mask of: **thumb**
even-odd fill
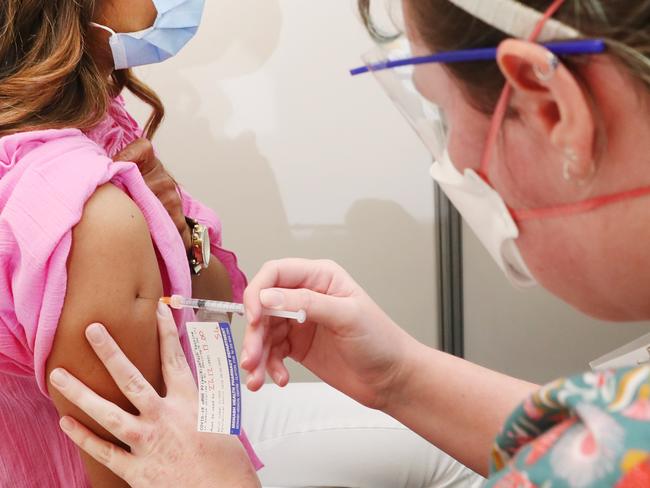
[[[148,139],[140,138],[130,144],[119,153],[113,157],[113,161],[131,162],[135,163],[138,167],[142,175],[144,176],[154,170],[157,165],[157,161],[154,153],[152,144]]]
[[[351,321],[356,309],[351,298],[337,297],[312,291],[308,289],[292,289],[272,288],[260,291],[260,301],[263,307],[276,310],[305,311],[308,322],[317,322],[325,326],[334,326]]]

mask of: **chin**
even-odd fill
[[[540,273],[536,276],[541,286],[573,308],[586,315],[598,320],[617,323],[642,321],[650,319],[650,303],[647,299],[647,295],[624,290],[601,286],[585,278],[581,279],[571,279],[571,277],[559,276],[559,273],[551,275]],[[588,273],[582,273],[582,277]],[[610,279],[610,283],[616,281]]]
[[[596,303],[590,302],[588,303],[576,301],[567,301],[571,306],[586,315],[598,320],[621,323],[626,322],[634,322],[647,320],[649,317],[646,309],[642,314],[637,308],[631,306],[627,307],[623,307],[619,304],[613,304],[605,302]]]

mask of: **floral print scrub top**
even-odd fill
[[[491,488],[584,488],[589,487],[650,488],[650,364],[634,368],[588,373],[549,384],[527,399],[511,416],[495,443],[491,461],[491,476],[485,486]]]

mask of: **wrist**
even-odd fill
[[[184,247],[186,252],[190,252],[189,251],[192,246],[192,232],[188,224],[186,222],[180,233],[183,241]]]
[[[229,487],[227,488],[262,488],[258,477],[252,467],[249,473],[238,476],[221,476],[214,471],[210,471],[198,477],[200,479],[193,484],[183,486],[194,486],[202,488]]]
[[[212,456],[203,463],[202,468],[208,468],[204,474],[198,477],[201,481],[194,485],[185,485],[188,486],[195,486],[209,488],[219,487],[238,488],[261,488],[261,484],[256,472],[252,465],[249,457],[240,442],[236,437],[229,437],[221,447],[219,454],[213,454],[213,456],[219,456],[220,461],[215,464],[215,460]]]
[[[200,275],[202,271],[207,269],[209,265],[211,256],[211,249],[209,231],[207,226],[194,219],[186,216],[185,219],[189,233],[189,238],[185,237],[184,240],[189,239],[189,245],[187,249],[188,262],[192,275],[196,276]]]
[[[404,332],[404,336],[399,343],[395,363],[395,372],[387,386],[384,396],[385,400],[385,406],[381,409],[390,415],[394,416],[393,412],[397,412],[402,406],[407,405],[412,402],[413,394],[412,390],[414,385],[417,384],[416,379],[418,375],[422,370],[421,363],[421,358],[431,349]]]

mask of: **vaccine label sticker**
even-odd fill
[[[205,322],[191,322],[186,325],[196,367],[199,395],[199,408],[197,426],[198,432],[239,435],[241,430],[241,390],[237,357],[229,323]]]

